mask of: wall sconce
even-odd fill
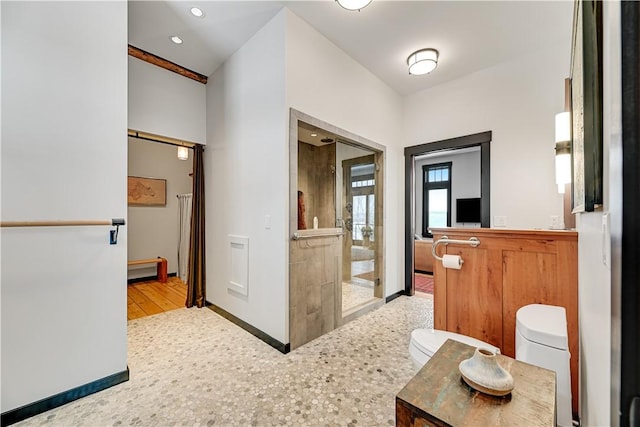
[[[189,151],[188,147],[182,146],[178,146],[177,149],[177,156],[179,160],[188,160],[189,156]]]
[[[415,52],[410,55],[407,60],[407,64],[409,67],[409,75],[421,75],[431,73],[437,66],[439,52],[435,49],[427,48],[429,49],[422,49]]]
[[[357,10],[358,11],[370,4],[372,0],[336,0],[336,1],[339,5],[345,9],[353,11]]]
[[[564,193],[565,185],[571,182],[571,116],[570,112],[564,112],[555,115],[555,127],[556,177],[556,183],[560,194]]]

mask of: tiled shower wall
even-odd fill
[[[338,327],[342,318],[341,297],[341,267],[342,247],[341,236],[331,236],[327,237],[314,237],[290,241],[290,342],[292,350]]]

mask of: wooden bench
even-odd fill
[[[157,264],[157,280],[162,283],[167,283],[167,259],[160,257],[153,259],[146,259],[140,260],[128,261],[128,266],[137,265],[149,264],[153,263]]]

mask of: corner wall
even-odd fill
[[[616,425],[619,415],[611,412],[612,383],[620,379],[611,379],[612,289],[612,271],[620,272],[620,246],[613,246],[612,235],[621,237],[622,211],[622,169],[621,77],[620,2],[603,2],[603,170],[603,211],[578,214],[576,223],[579,234],[579,295],[581,363],[581,416],[582,426]],[[603,217],[605,213],[609,215],[610,233],[606,233],[603,228]]]
[[[126,217],[127,109],[127,2],[1,2],[2,20],[2,80],[1,215],[3,221],[56,220],[103,220]],[[1,412],[5,412],[127,370],[126,288],[127,227],[120,227],[118,245],[109,245],[109,226],[86,227],[3,228],[1,232],[1,317],[1,381],[2,385]]]
[[[514,229],[549,228],[551,215],[562,217],[562,196],[558,193],[555,181],[554,140],[554,116],[564,108],[564,79],[569,76],[570,40],[569,28],[566,46],[559,44],[544,51],[532,52],[516,59],[406,97],[404,104],[404,145],[411,146],[492,130],[491,153],[491,216],[507,216],[506,228]]]
[[[401,147],[401,125],[402,101],[398,94],[301,19],[286,8],[286,102],[288,107],[372,141],[386,148],[384,194],[384,233],[385,250],[384,254],[386,286],[385,291],[387,296],[404,289],[404,256],[403,252],[404,214],[404,175],[399,166],[403,165],[403,153]]]

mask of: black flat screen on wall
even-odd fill
[[[481,223],[481,207],[480,198],[467,198],[465,199],[456,199],[456,223]]]

